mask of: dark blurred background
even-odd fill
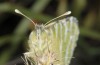
[[[15,9],[17,8],[18,9],[33,20],[38,23],[45,23],[51,19],[67,11],[72,11],[72,13],[71,15],[76,17],[79,21],[80,34],[79,39],[77,44],[77,48],[75,49],[74,56],[76,58],[73,58],[70,65],[100,65],[100,0],[0,0],[0,65],[24,65],[23,60],[22,62],[21,56],[23,56],[23,53],[26,52],[27,49],[26,49],[28,37],[30,32],[32,31],[34,27],[32,23],[28,20],[22,16],[18,14],[15,13],[14,10]]]

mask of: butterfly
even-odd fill
[[[68,17],[64,17],[70,14],[71,12],[69,11],[51,20],[45,24],[43,25],[44,24],[40,24],[42,25],[34,23],[31,19],[22,13],[17,9],[15,9],[15,12],[24,16],[28,19],[34,24],[35,28],[31,33],[30,33],[28,42],[29,48],[28,52],[24,53],[25,57],[26,58],[22,60],[24,60],[26,65],[35,65],[33,64],[38,65],[69,65],[71,60],[73,57],[73,53],[75,48],[77,44],[76,43],[78,39],[79,34],[78,21],[75,17],[72,16]],[[61,19],[58,18],[63,18]]]

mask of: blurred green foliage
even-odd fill
[[[57,15],[59,15],[69,10],[73,11],[71,15],[76,17],[79,21],[80,31],[80,37],[79,39],[77,48],[76,48],[74,56],[75,56],[75,59],[72,59],[72,61],[71,65],[100,65],[100,30],[100,4],[99,0],[5,0],[1,0],[0,5],[0,65],[13,65],[21,62],[16,61],[16,58],[20,57],[23,52],[25,51],[23,46],[26,45],[28,38],[28,32],[34,27],[27,19],[21,18],[23,17],[19,15],[14,12],[14,9],[18,9],[26,15],[37,22],[40,21],[39,23],[45,23]]]

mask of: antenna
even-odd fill
[[[65,13],[53,19],[52,19],[45,24],[46,25],[52,21],[61,17],[71,14],[71,11],[69,11]]]
[[[19,14],[20,14],[25,17],[29,20],[35,25],[37,25],[31,20],[33,19],[31,19],[22,13],[17,9],[15,9],[15,12]]]

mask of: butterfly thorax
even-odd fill
[[[29,44],[29,48],[30,48],[28,53],[27,56],[29,54],[28,58],[29,57],[34,57],[34,61],[36,62],[36,65],[55,65],[56,64],[58,60],[56,55],[55,52],[51,51],[51,47],[53,43],[52,39],[54,38],[51,38],[51,35],[49,35],[50,31],[48,33],[48,30],[44,29],[44,25],[36,25],[35,28],[36,29],[32,31],[30,35],[29,40],[28,42],[32,44]]]

